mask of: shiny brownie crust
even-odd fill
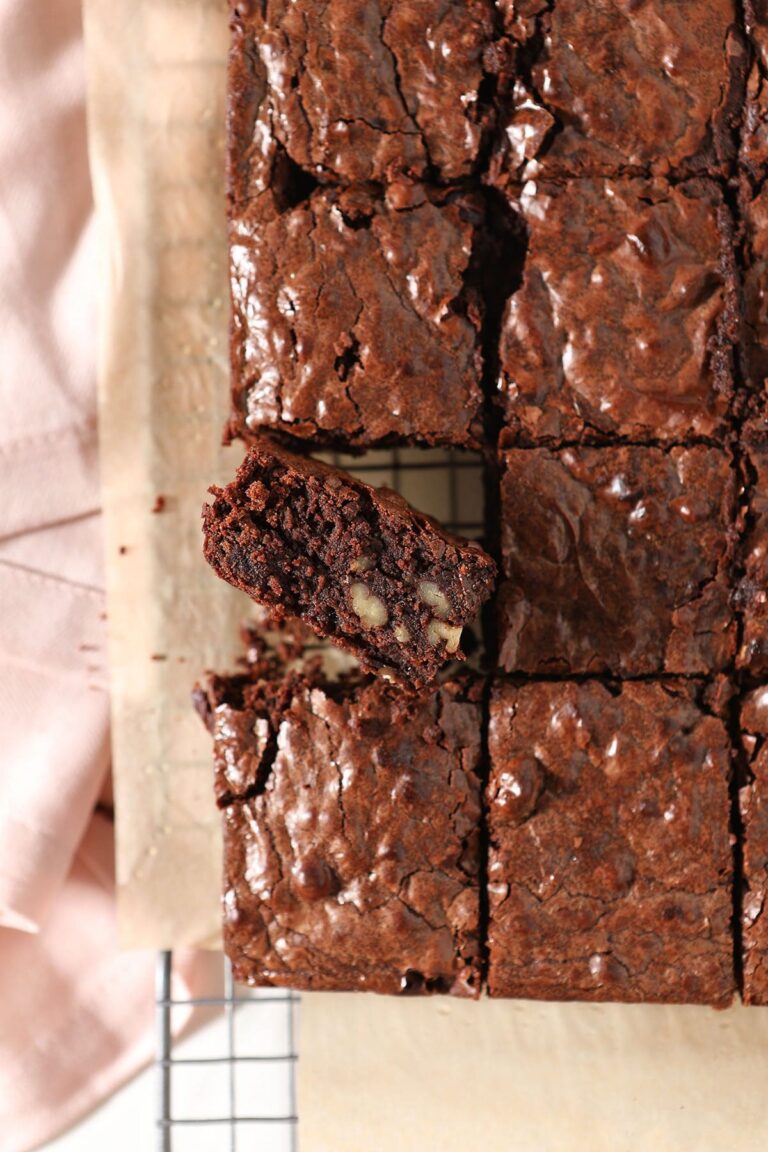
[[[503,418],[502,443],[554,444],[581,439],[679,442],[704,437],[722,437],[727,429],[734,387],[733,350],[740,333],[734,226],[720,189],[712,180],[692,180],[673,187],[660,181],[585,179],[560,184],[531,179],[515,203],[528,232],[524,280],[506,304],[501,330],[499,384]]]
[[[489,741],[491,773],[487,791],[489,830],[489,994],[542,999],[728,1004],[734,992],[728,778],[730,759],[729,737],[722,720],[708,712],[691,682],[637,683],[609,686],[594,681],[578,683],[496,683],[491,703]]]
[[[501,455],[501,545],[503,577],[498,596],[499,663],[507,672],[633,676],[667,673],[705,675],[727,668],[735,653],[736,630],[731,601],[731,567],[735,532],[735,471],[729,453],[703,446],[668,448],[621,446],[600,448],[512,449]]]
[[[220,684],[210,712],[218,775],[230,781],[229,802],[224,804],[224,941],[238,982],[343,991],[366,990],[392,994],[442,992],[477,997],[480,985],[479,867],[480,787],[480,683],[467,677],[453,681],[423,700],[394,698],[380,682],[332,685],[317,677],[294,684],[290,699],[276,717],[260,692],[252,706],[240,687],[230,703]],[[252,748],[243,736],[266,718],[276,733],[270,759],[253,778]]]

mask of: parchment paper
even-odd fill
[[[233,668],[245,601],[210,574],[200,557],[199,512],[208,484],[229,478],[243,450],[217,448],[227,404],[226,357],[227,299],[223,195],[223,102],[227,20],[225,0],[85,0],[90,86],[90,134],[94,184],[107,262],[101,369],[101,439],[108,560],[120,928],[126,947],[172,947],[218,941],[220,852],[218,818],[212,802],[210,744],[188,702],[193,680],[204,668]],[[705,1009],[423,1000],[316,994],[302,997],[299,1078],[302,1152],[751,1152],[768,1145],[768,1110],[764,1101],[768,1064],[768,1012],[736,1008],[720,1013]]]
[[[218,448],[227,405],[227,293],[223,182],[224,61],[228,34],[224,0],[87,0],[85,6],[89,77],[89,132],[93,181],[107,267],[100,382],[100,428],[107,552],[120,933],[126,947],[179,947],[217,939],[219,929],[220,823],[211,799],[211,745],[189,702],[194,679],[206,668],[231,669],[239,652],[238,624],[245,613],[243,598],[217,580],[201,560],[200,513],[207,486],[228,479],[238,462],[238,451]]]

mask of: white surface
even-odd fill
[[[44,1147],[47,1152],[146,1152],[156,1147],[159,1073],[153,1066],[143,1072],[78,1125]],[[179,1066],[173,1070],[173,1116],[192,1118],[229,1115],[229,1064]],[[290,1111],[288,1080],[284,1063],[237,1064],[236,1069],[236,1101],[240,1114],[277,1115]],[[288,1051],[287,1006],[279,1001],[273,1005],[263,1002],[238,1008],[235,1014],[236,1049],[237,1053],[270,1056]],[[224,1057],[228,1050],[227,1020],[219,1009],[203,1009],[207,1021],[192,1034],[174,1046],[173,1057]],[[173,1152],[222,1152],[229,1147],[229,1126],[225,1124],[173,1128]],[[238,1125],[237,1152],[290,1152],[288,1125]]]

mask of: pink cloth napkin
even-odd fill
[[[95,374],[97,259],[86,148],[84,61],[79,0],[60,0],[42,7],[27,0],[0,0],[0,340],[0,919],[0,1151],[22,1152],[47,1140],[103,1098],[152,1055],[153,954],[118,954],[114,920],[113,831],[109,817],[93,812],[108,770],[108,698],[97,462]]]

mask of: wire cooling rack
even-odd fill
[[[194,998],[173,997],[173,953],[161,952],[157,960],[157,1070],[158,1078],[157,1149],[164,1152],[295,1152],[298,1147],[298,1120],[296,1097],[298,995],[278,990],[235,988],[227,958],[221,957],[221,993]],[[317,454],[375,486],[388,486],[405,497],[412,505],[435,517],[448,529],[474,540],[484,535],[484,470],[481,456],[452,450],[397,449],[371,452],[355,457],[335,453]],[[188,1016],[193,1011],[200,1025],[185,1039],[174,1040],[178,1012]]]
[[[295,1067],[297,1059],[296,1016],[299,997],[292,992],[235,987],[228,961],[222,955],[222,993],[201,997],[173,996],[173,953],[158,953],[156,988],[158,1101],[157,1142],[158,1152],[258,1152],[297,1152],[297,1126]],[[193,1011],[208,1019],[188,1038],[174,1043],[174,1013]]]

